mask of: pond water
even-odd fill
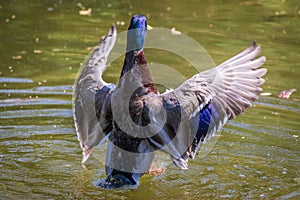
[[[185,1],[128,1],[77,1],[50,0],[30,1],[22,0],[0,1],[0,128],[0,199],[125,199],[175,199],[179,198],[192,199],[275,199],[300,199],[300,147],[299,143],[300,131],[300,69],[300,5],[298,0],[284,1],[237,1],[233,0]],[[81,165],[81,151],[75,132],[72,115],[72,86],[82,62],[99,40],[100,36],[105,34],[112,23],[116,23],[119,32],[126,30],[131,16],[137,13],[146,15],[151,26],[178,30],[192,38],[204,47],[217,64],[242,50],[255,39],[263,47],[262,54],[268,58],[265,67],[269,70],[263,88],[268,95],[260,97],[254,107],[225,126],[217,143],[207,156],[198,158],[189,162],[189,170],[182,171],[177,169],[165,154],[159,154],[158,165],[166,167],[166,171],[155,177],[147,175],[142,178],[140,186],[136,189],[106,190],[96,188],[93,183],[97,179],[105,177],[104,168],[105,146],[98,147],[84,169]],[[186,61],[166,52],[145,49],[149,62],[160,63],[171,66],[186,77],[192,76],[196,71],[187,65]],[[110,65],[104,78],[109,82],[117,82],[122,64],[123,56]],[[296,88],[298,92],[293,93],[289,99],[281,99],[277,97],[281,90]],[[92,7],[91,15],[78,14],[80,10],[87,10]]]

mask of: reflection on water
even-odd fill
[[[281,90],[294,88],[300,91],[299,80],[300,39],[299,5],[297,1],[281,1],[275,2],[247,1],[240,3],[233,1],[200,3],[196,1],[172,1],[147,2],[112,1],[90,2],[85,5],[61,1],[54,2],[0,1],[0,24],[2,28],[0,34],[1,61],[0,77],[0,199],[15,199],[20,197],[24,199],[69,199],[108,198],[139,199],[147,197],[151,199],[175,199],[182,196],[188,199],[217,199],[221,198],[242,199],[300,199],[299,183],[300,150],[299,146],[300,128],[300,92],[293,93],[289,100],[276,98]],[[269,70],[264,90],[273,94],[269,96],[262,96],[255,106],[244,115],[226,125],[216,146],[208,156],[198,158],[189,163],[190,169],[185,171],[178,170],[170,162],[168,157],[160,152],[157,156],[157,165],[166,167],[167,171],[155,177],[148,175],[142,178],[140,187],[136,189],[108,191],[95,188],[93,182],[104,176],[105,145],[98,147],[84,169],[81,165],[81,151],[74,131],[71,106],[72,98],[72,86],[81,62],[99,39],[99,35],[105,34],[111,23],[119,22],[118,31],[125,30],[129,19],[133,13],[145,13],[151,25],[169,28],[173,27],[200,42],[218,63],[247,46],[255,38],[263,47],[263,53],[268,59],[266,66]],[[181,69],[185,62],[151,50],[147,58],[151,61],[175,67],[180,73],[190,76],[194,73],[193,69]],[[121,58],[109,67],[105,78],[110,82],[116,82],[122,63]],[[82,7],[93,9],[90,17],[77,14]]]

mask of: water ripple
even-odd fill
[[[0,120],[1,118],[4,119],[13,118],[18,119],[16,118],[33,117],[72,117],[72,111],[69,109],[58,109],[54,108],[52,109],[38,109],[26,110],[22,110],[6,111],[0,112]]]
[[[20,106],[29,105],[70,105],[72,100],[49,99],[51,98],[11,98],[9,99],[4,99],[0,100],[0,107]]]
[[[0,83],[33,83],[34,81],[30,79],[22,78],[18,78],[4,77],[0,77]]]

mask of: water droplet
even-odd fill
[[[54,10],[54,8],[52,7],[48,7],[47,10],[49,12],[53,12]]]
[[[240,179],[241,178],[245,178],[246,176],[243,174],[239,174]]]
[[[208,171],[214,171],[214,167],[213,166],[209,166],[205,169]]]
[[[260,194],[259,197],[262,198],[266,197],[266,194]]]

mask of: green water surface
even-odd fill
[[[0,0],[0,195],[0,199],[235,199],[300,199],[300,92],[300,3],[296,0],[253,0],[243,1],[231,0],[227,1],[217,0],[198,1],[194,0],[180,1],[161,0],[141,1],[122,0],[118,1],[108,0],[69,1],[63,0]],[[151,26],[178,30],[192,38],[204,47],[216,64],[224,61],[245,48],[254,40],[263,47],[262,54],[268,58],[265,66],[268,70],[263,88],[267,96],[261,96],[252,108],[225,126],[218,142],[207,156],[197,158],[189,162],[189,170],[178,170],[170,161],[169,157],[163,154],[158,154],[157,165],[166,167],[166,171],[155,177],[146,174],[141,180],[138,189],[104,190],[94,186],[93,181],[105,177],[104,166],[105,146],[97,148],[84,169],[81,165],[81,151],[74,128],[72,114],[72,87],[82,62],[99,40],[102,35],[106,34],[111,24],[116,24],[119,32],[126,31],[131,16],[137,13],[144,14]],[[148,61],[172,66],[185,77],[190,77],[198,71],[188,65],[186,61],[170,53],[152,49],[145,49]],[[104,76],[106,81],[116,83],[122,66],[123,57],[119,57],[108,69]],[[281,90],[296,88],[298,92],[293,93],[289,99],[281,99],[277,97]],[[92,8],[91,15],[80,15],[79,10]]]

